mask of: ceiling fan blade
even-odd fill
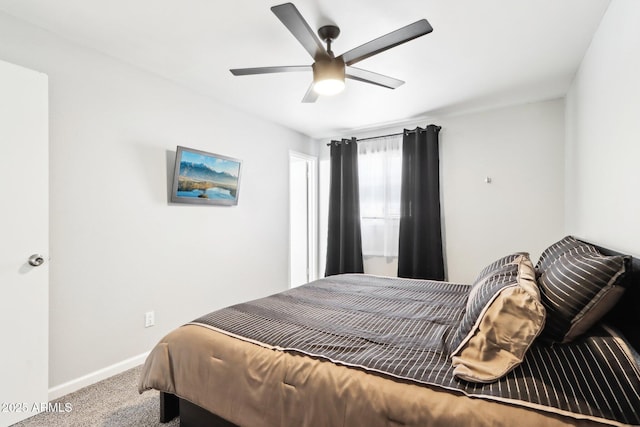
[[[346,65],[352,65],[367,58],[431,32],[433,29],[426,19],[422,19],[371,41],[353,49],[348,51],[341,55]]]
[[[346,77],[355,80],[380,86],[391,89],[394,89],[404,84],[405,82],[401,80],[369,71],[354,67],[346,67]]]
[[[318,99],[319,95],[315,92],[314,88],[314,84],[312,83],[309,87],[307,91],[302,100],[302,103],[313,103]]]
[[[318,38],[295,6],[291,3],[284,4],[271,7],[272,12],[273,12],[314,59],[321,53],[326,54],[326,50]]]
[[[275,73],[292,72],[308,71],[312,71],[312,66],[274,66],[272,67],[243,68],[237,69],[230,69],[231,73],[236,76],[248,75],[265,74]]]

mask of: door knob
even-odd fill
[[[29,257],[28,261],[30,265],[36,267],[42,265],[44,262],[45,261],[43,256],[38,254],[34,254]]]

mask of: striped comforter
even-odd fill
[[[215,311],[191,322],[213,328],[233,336],[271,348],[297,352],[411,381],[455,390],[470,396],[497,400],[577,417],[607,422],[640,425],[640,372],[621,340],[606,328],[600,327],[592,333],[569,344],[550,346],[535,344],[529,350],[522,364],[500,380],[490,384],[474,384],[455,379],[449,358],[449,335],[459,323],[464,313],[469,286],[444,282],[386,278],[363,275],[341,275],[318,280],[307,285],[261,299]]]

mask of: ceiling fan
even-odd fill
[[[348,51],[336,58],[331,48],[332,43],[340,33],[340,29],[334,25],[323,26],[318,31],[318,35],[326,44],[326,49],[297,9],[291,2],[271,7],[273,12],[301,44],[314,60],[313,65],[283,66],[231,69],[231,73],[236,76],[289,72],[313,71],[313,82],[302,99],[303,103],[312,103],[316,101],[319,95],[332,95],[340,92],[344,87],[345,77],[351,79],[384,87],[394,89],[405,83],[401,80],[351,66],[367,58],[431,32],[433,30],[427,19],[422,19]]]

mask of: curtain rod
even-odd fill
[[[358,139],[356,139],[356,142],[365,141],[375,139],[379,139],[394,136],[398,136],[402,135],[406,132],[404,131],[403,132],[395,133],[384,135],[370,137]],[[413,130],[407,130],[405,131],[411,133],[416,132],[418,128],[417,128]],[[442,128],[440,126],[435,126],[438,131]],[[331,146],[333,141],[331,142],[326,144],[327,146]]]

